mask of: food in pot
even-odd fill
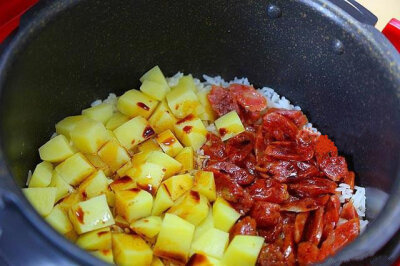
[[[105,261],[121,265],[302,265],[319,262],[332,255],[356,238],[365,226],[365,189],[355,186],[355,173],[349,170],[345,158],[339,155],[335,144],[326,136],[314,129],[300,109],[267,87],[257,90],[244,78],[226,82],[222,78],[205,76],[205,83],[181,72],[166,80],[159,67],[154,67],[141,77],[140,90],[129,90],[119,97],[112,94],[105,101],[97,100],[80,115],[67,117],[56,124],[56,134],[38,150],[42,160],[28,179],[28,187],[22,190],[41,216],[59,232],[82,248]]]

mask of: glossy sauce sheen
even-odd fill
[[[149,138],[155,134],[154,130],[149,126],[145,128],[142,135],[145,139]]]
[[[137,105],[138,106],[143,109],[147,111],[151,110],[150,109],[147,105],[141,102],[138,102]]]

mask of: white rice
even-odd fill
[[[28,186],[31,180],[32,176],[32,171],[30,170],[29,169],[26,183],[26,186]]]

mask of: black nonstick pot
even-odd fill
[[[130,1],[60,0],[56,1],[42,1],[22,19],[20,31],[6,43],[0,62],[0,265],[101,265],[102,263],[70,243],[52,229],[34,210],[22,195],[20,188],[25,185],[27,173],[39,160],[37,150],[55,131],[54,124],[67,115],[77,114],[95,99],[106,98],[109,92],[120,94],[126,90],[139,87],[138,78],[151,67],[158,64],[169,76],[181,70],[199,77],[202,73],[219,74],[228,79],[237,76],[246,76],[257,86],[268,85],[302,108],[313,123],[322,132],[331,136],[357,175],[356,182],[367,188],[367,215],[371,222],[363,234],[335,256],[329,259],[325,264],[338,265],[343,262],[389,265],[398,254],[398,239],[392,239],[400,225],[400,56],[382,34],[369,24],[376,22],[375,18],[360,6],[356,9],[340,0],[335,4],[322,0],[300,0],[164,1],[142,0]]]

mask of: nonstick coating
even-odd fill
[[[379,195],[390,195],[387,204],[378,217],[368,209],[369,218],[375,218],[365,233],[333,259],[332,263],[371,255],[387,242],[399,227],[400,163],[400,118],[399,99],[400,75],[399,56],[385,39],[372,27],[360,23],[334,6],[322,0],[297,0],[255,1],[251,0],[177,1],[128,0],[112,1],[62,1],[43,3],[32,12],[17,36],[6,49],[0,62],[0,121],[3,162],[11,172],[0,171],[2,186],[13,192],[20,207],[32,222],[32,227],[39,227],[50,241],[64,241],[43,223],[23,198],[11,178],[21,187],[25,185],[27,173],[39,160],[37,149],[53,134],[55,123],[66,116],[77,114],[94,100],[107,97],[109,92],[120,93],[139,86],[138,77],[153,66],[158,64],[168,76],[180,71],[200,77],[202,73],[223,75],[226,79],[245,76],[256,86],[269,86],[301,107],[314,125],[322,132],[331,136],[357,175],[356,183],[369,188],[375,188]],[[68,255],[87,262],[81,250],[63,250]],[[377,205],[383,198],[371,198],[371,206]]]

